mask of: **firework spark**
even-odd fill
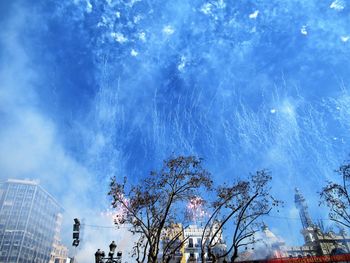
[[[187,217],[190,221],[195,222],[195,223],[203,221],[203,219],[209,214],[204,210],[205,202],[201,197],[196,196],[192,198],[191,198],[187,205],[187,212],[186,210]]]

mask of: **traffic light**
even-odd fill
[[[76,218],[74,219],[73,232],[73,241],[72,245],[76,247],[79,245],[80,239],[79,241],[80,227],[80,222],[78,218]]]

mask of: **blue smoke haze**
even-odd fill
[[[3,29],[0,52],[1,74],[9,77],[0,81],[0,117],[2,125],[16,140],[17,120],[25,117],[29,109],[49,123],[52,130],[52,146],[84,172],[75,172],[76,168],[65,168],[65,173],[58,171],[60,166],[56,161],[57,151],[48,151],[43,161],[51,160],[55,165],[49,164],[43,175],[41,169],[30,167],[22,170],[8,161],[1,163],[4,178],[9,175],[21,177],[31,175],[39,177],[48,190],[60,197],[70,211],[79,196],[70,193],[76,189],[86,200],[86,210],[103,210],[109,205],[105,195],[110,175],[128,176],[133,182],[161,165],[161,161],[172,154],[194,154],[205,158],[205,164],[218,182],[229,181],[263,168],[269,169],[273,176],[273,192],[287,203],[281,216],[298,217],[293,208],[293,187],[299,187],[308,199],[314,219],[327,217],[327,211],[318,207],[318,192],[327,180],[337,180],[334,171],[348,157],[350,140],[349,54],[350,49],[349,8],[346,1],[287,0],[277,1],[173,0],[169,1],[139,0],[72,0],[22,1],[18,0],[0,4],[0,24]],[[300,242],[299,232],[300,224],[297,220],[270,218],[269,223],[278,234],[293,242]],[[14,147],[5,132],[1,132],[1,155]],[[17,149],[13,158],[20,162],[28,156]],[[53,182],[50,167],[56,167],[57,180]],[[82,182],[96,184],[81,188]]]

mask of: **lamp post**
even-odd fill
[[[95,254],[95,263],[101,263],[103,258],[105,257],[105,254],[103,250],[102,252],[99,248]]]
[[[95,254],[95,263],[121,263],[122,257],[122,252],[120,251],[117,252],[116,256],[114,256],[115,251],[117,247],[117,246],[113,240],[112,242],[109,246],[110,252],[109,250],[108,257],[105,257],[105,252],[98,249]]]
[[[109,259],[113,259],[114,254],[117,246],[116,245],[114,241],[112,241],[112,242],[109,246],[110,250],[109,255]]]

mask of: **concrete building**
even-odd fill
[[[298,189],[295,189],[295,204],[298,210],[302,226],[301,234],[303,235],[304,241],[304,245],[300,246],[286,246],[284,242],[276,237],[266,226],[263,230],[265,234],[263,239],[267,246],[269,253],[268,258],[276,258],[287,257],[296,258],[318,256],[332,255],[344,253],[350,253],[350,238],[344,230],[337,234],[331,231],[323,231],[320,227],[313,223],[308,211],[308,206],[304,197]]]
[[[36,263],[59,262],[55,258],[64,258],[67,251],[63,247],[60,243],[59,238],[59,234],[62,215],[62,209],[55,199],[47,192],[35,181],[10,179],[0,184],[0,262],[15,263]],[[58,253],[59,249],[62,253]]]
[[[317,256],[337,254],[350,252],[350,238],[344,230],[337,234],[331,231],[326,232],[326,231],[320,229],[320,227],[313,223],[308,211],[308,206],[305,199],[299,190],[300,189],[295,189],[295,204],[298,209],[303,229],[301,231],[302,236],[303,234],[305,244],[302,246],[292,246],[284,248],[286,256],[293,257],[302,257]]]
[[[184,255],[182,259],[181,263],[188,262],[201,262],[201,242],[207,242],[212,237],[214,232],[219,228],[219,223],[215,223],[211,232],[209,228],[203,236],[204,228],[196,225],[192,225],[185,229],[184,230],[184,237],[186,241],[184,243]],[[214,254],[223,255],[226,250],[226,245],[223,238],[222,231],[220,230],[214,240],[213,244],[215,244],[212,250]],[[201,239],[204,238],[204,240]]]
[[[280,258],[284,258],[288,257],[293,258],[304,258],[315,256],[320,256],[333,255],[345,253],[350,253],[350,238],[344,230],[337,234],[331,231],[323,231],[320,227],[313,223],[308,211],[308,206],[304,197],[297,188],[295,191],[295,204],[298,210],[302,226],[301,234],[304,238],[304,245],[300,246],[287,246],[283,240],[279,238],[270,231],[266,225],[264,225],[259,235],[261,241],[255,245],[255,251],[245,251],[240,254],[240,260],[267,259]]]
[[[49,263],[67,263],[68,261],[68,248],[60,243],[54,243],[53,246],[53,250],[51,255],[51,259]]]
[[[197,262],[201,262],[201,245],[203,237],[205,242],[212,237],[214,232],[218,229],[219,225],[217,222],[213,227],[211,231],[209,229],[203,236],[204,228],[197,225],[191,225],[185,228],[180,224],[176,224],[165,232],[162,242],[162,249],[168,246],[170,250],[175,251],[175,252],[171,258],[170,263],[178,263]],[[223,255],[226,251],[226,245],[223,239],[222,232],[223,231],[219,231],[217,235],[213,241],[213,245],[212,251],[214,254]],[[208,259],[205,262],[212,262]],[[222,258],[219,262],[223,262]],[[159,261],[162,262],[160,257]],[[207,257],[207,253],[204,255]]]
[[[68,248],[61,243],[60,230],[61,230],[60,227],[62,223],[62,215],[58,213],[57,220],[53,244],[53,249],[52,249],[50,257],[51,257],[49,263],[65,263],[67,262],[68,254]]]
[[[179,223],[175,224],[173,224],[171,228],[167,229],[164,233],[162,240],[162,248],[163,252],[167,255],[169,255],[170,259],[169,263],[177,263],[181,262],[182,259],[184,254],[184,245],[183,247],[184,239],[184,232],[183,225]],[[162,262],[162,260],[160,257],[159,261]],[[163,255],[160,256],[163,257]]]

